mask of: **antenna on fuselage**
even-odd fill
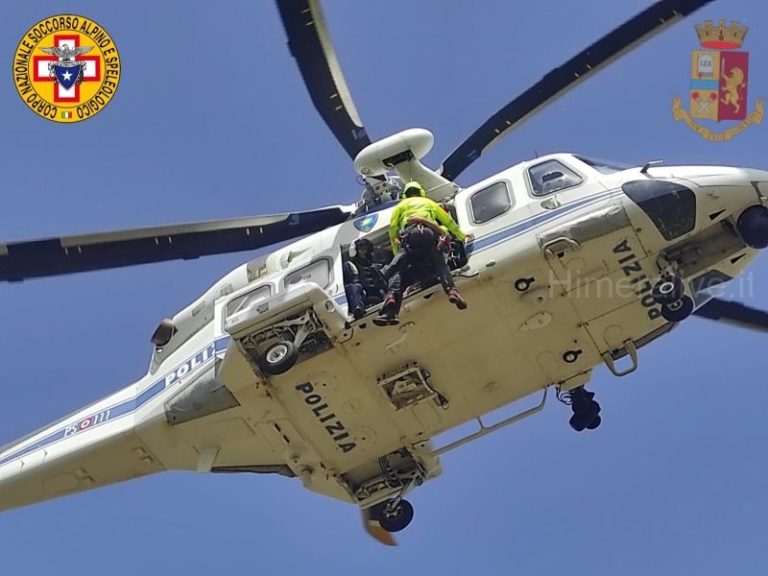
[[[663,164],[663,160],[651,160],[653,161],[649,161],[644,164],[640,171],[643,174],[647,174],[647,172],[650,167],[659,165]]]

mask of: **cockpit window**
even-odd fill
[[[506,182],[502,181],[494,184],[476,192],[472,196],[470,200],[472,219],[475,224],[479,224],[487,222],[507,212],[512,206],[512,199]]]
[[[543,196],[571,187],[581,184],[583,180],[579,175],[559,161],[555,160],[549,160],[531,167],[528,172],[534,196]]]
[[[668,181],[652,179],[625,182],[621,187],[627,196],[645,212],[666,240],[673,240],[693,230],[695,226],[696,214],[696,198],[693,191],[680,184]]]
[[[631,168],[632,166],[623,163],[592,158],[588,158],[581,156],[575,156],[581,161],[603,174],[610,174],[623,171]]]

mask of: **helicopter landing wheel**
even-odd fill
[[[586,429],[592,430],[598,427],[601,423],[601,416],[600,418],[601,407],[599,403],[594,400],[595,393],[586,390],[583,386],[574,389],[570,393],[570,403],[573,414],[569,421],[570,426],[576,431],[580,432]]]
[[[574,414],[567,423],[577,432],[581,432],[584,430],[593,430],[602,424],[603,420],[598,413],[595,417],[594,415],[590,421],[588,414]]]
[[[586,428],[590,430],[593,430],[599,427],[602,421],[601,417],[602,416],[598,415],[594,417],[594,419],[588,424],[587,424]]]
[[[414,515],[414,511],[413,507],[409,501],[400,498],[396,503],[390,502],[381,505],[374,511],[374,516],[384,530],[391,533],[398,532],[406,528],[412,522]]]
[[[278,340],[270,345],[262,355],[259,363],[263,371],[270,375],[277,375],[282,374],[291,369],[298,359],[298,351],[292,342],[285,340]]]
[[[589,430],[593,430],[599,427],[602,421],[601,416],[597,413],[600,411],[600,407],[598,403],[593,401],[587,410],[574,413],[569,420],[569,424],[573,430],[580,432],[586,429]]]
[[[669,322],[680,322],[690,316],[694,307],[693,301],[689,296],[684,296],[676,301],[669,304],[662,305],[661,310],[663,318]]]
[[[685,287],[681,278],[677,276],[665,275],[653,286],[652,295],[655,302],[662,305],[671,305],[682,299],[685,294]]]

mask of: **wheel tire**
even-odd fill
[[[586,420],[583,414],[576,413],[571,416],[569,420],[569,424],[574,431],[581,432],[586,428],[587,424]]]
[[[298,352],[292,342],[281,340],[271,344],[262,355],[259,363],[263,371],[270,375],[277,375],[285,373],[293,367],[298,358]]]
[[[391,533],[398,532],[406,528],[411,522],[414,516],[414,510],[412,505],[406,500],[400,500],[394,510],[388,513],[386,511],[386,506],[382,507],[378,512],[378,518],[379,523],[384,530]]]
[[[670,304],[662,305],[661,312],[664,319],[670,322],[680,322],[690,316],[693,311],[694,306],[691,297],[683,296],[682,298]]]
[[[570,426],[579,433],[585,429],[592,429],[599,425],[601,408],[598,402],[594,401],[594,393],[581,387],[572,390],[572,402],[571,406],[573,414],[569,421]],[[597,421],[596,425],[593,424]]]
[[[587,429],[592,430],[593,430],[599,427],[602,421],[601,417],[602,416],[598,415],[586,426]]]
[[[652,295],[656,303],[663,305],[670,305],[682,299],[685,294],[685,287],[681,278],[676,276],[672,277],[664,277],[655,284],[652,291]]]

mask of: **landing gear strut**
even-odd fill
[[[570,426],[575,430],[580,432],[586,429],[592,430],[597,428],[601,423],[601,418],[599,414],[601,410],[600,404],[593,400],[595,393],[587,391],[583,386],[571,390],[563,401],[570,403],[573,414],[569,421]]]

